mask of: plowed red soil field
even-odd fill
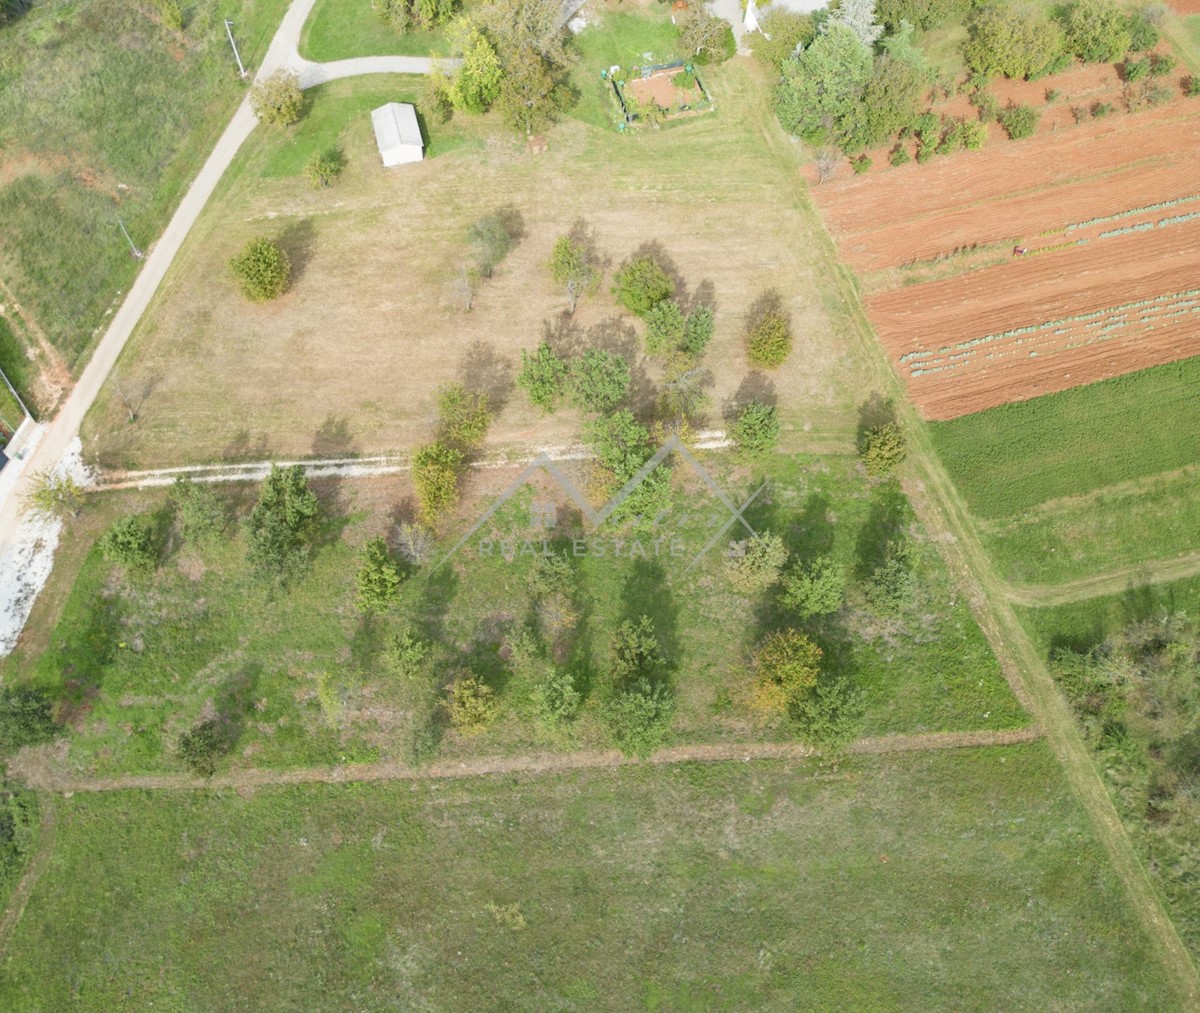
[[[1200,159],[1200,101],[1181,99],[1159,108],[1041,132],[1025,142],[991,139],[984,149],[827,182],[812,191],[844,259],[862,278],[868,313],[915,403],[929,419],[947,419],[1200,353]]]

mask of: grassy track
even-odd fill
[[[694,765],[469,780],[440,785],[326,786],[262,790],[250,797],[224,793],[79,795],[59,802],[57,850],[10,943],[0,997],[6,1010],[123,1004],[204,1007],[277,1005],[434,1008],[597,1008],[1002,1008],[1179,1009],[1183,1002],[1155,972],[1151,942],[1128,914],[1086,820],[1043,746],[857,761],[837,774],[781,763]]]
[[[115,0],[81,0],[73,4],[44,3],[0,32],[0,160],[4,184],[0,189],[0,274],[73,368],[83,360],[110,304],[128,286],[138,267],[117,228],[118,215],[143,248],[157,236],[245,90],[232,64],[222,20],[234,19],[244,59],[251,67],[262,54],[287,4],[285,0],[225,0],[189,8],[189,23],[182,34],[169,31],[148,15],[152,7]]]

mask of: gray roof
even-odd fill
[[[379,151],[385,155],[396,148],[415,146],[423,149],[423,142],[414,106],[408,103],[391,102],[372,111],[372,122]]]

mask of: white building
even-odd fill
[[[385,168],[423,160],[424,143],[413,104],[392,102],[373,110],[371,116],[378,148]]]

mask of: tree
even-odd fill
[[[198,722],[182,735],[179,742],[179,755],[186,765],[199,775],[208,778],[215,773],[219,759],[227,753],[230,745],[219,718],[208,718]]]
[[[857,737],[865,714],[866,696],[861,690],[855,687],[845,677],[827,677],[819,679],[810,691],[798,697],[789,708],[789,713],[804,743],[827,755],[839,753]]]
[[[490,420],[487,394],[468,392],[462,383],[452,383],[442,387],[437,394],[438,414],[438,440],[448,446],[465,451],[477,446],[484,439]]]
[[[461,672],[447,688],[444,704],[452,725],[464,736],[473,736],[486,731],[499,715],[493,689],[477,677]]]
[[[582,707],[583,697],[571,672],[565,669],[558,668],[552,670],[545,678],[534,686],[531,692],[531,701],[534,714],[541,723],[549,727],[555,727],[568,724],[577,718]]]
[[[291,273],[291,262],[286,252],[270,239],[259,237],[249,241],[240,252],[229,261],[229,267],[243,295],[252,301],[266,301],[277,297],[287,290]]]
[[[559,0],[492,0],[481,15],[483,26],[503,58],[519,52],[533,52],[555,68],[564,68],[568,61],[564,46],[565,26],[562,19],[562,7]]]
[[[755,402],[751,402],[742,408],[729,434],[740,452],[752,458],[761,456],[773,449],[778,443],[781,429],[776,406]]]
[[[314,152],[307,161],[305,167],[305,176],[315,189],[329,188],[345,167],[345,160],[341,153],[335,146],[320,152]]]
[[[876,16],[889,30],[898,33],[902,30],[902,26],[907,23],[922,31],[930,29],[962,16],[973,6],[972,0],[878,0],[876,7]]]
[[[756,593],[767,589],[777,581],[788,557],[788,551],[781,538],[770,532],[761,532],[740,543],[738,554],[729,555],[726,564],[726,576],[731,586],[737,591],[743,593]]]
[[[182,538],[190,542],[203,542],[213,538],[224,530],[228,521],[227,507],[210,487],[197,483],[185,477],[176,478],[168,499],[174,511]]]
[[[295,572],[307,558],[319,513],[319,506],[315,495],[310,488],[302,465],[283,467],[274,464],[262,487],[258,501],[253,509],[247,525],[250,563],[259,571],[283,578]]]
[[[626,398],[631,381],[631,374],[628,362],[622,356],[600,349],[588,349],[572,361],[569,374],[569,393],[572,404],[580,410],[595,413],[603,413],[611,411]]]
[[[493,45],[482,31],[466,22],[464,27],[462,47],[462,63],[451,81],[449,91],[454,107],[472,113],[484,113],[489,109],[499,94],[502,75],[501,63]]]
[[[294,71],[279,69],[253,87],[250,93],[251,109],[259,120],[271,124],[285,126],[297,122],[303,109],[303,97],[298,76]]]
[[[788,629],[771,633],[759,646],[754,655],[755,676],[752,705],[755,709],[768,714],[789,713],[816,685],[820,673],[821,649],[802,632]]]
[[[413,566],[420,566],[428,559],[435,547],[433,535],[423,526],[415,523],[401,522],[395,528],[395,545],[397,553]]]
[[[975,11],[967,21],[968,37],[963,46],[964,59],[970,71],[988,76],[1001,75],[1012,78],[1033,78],[1044,72],[1063,51],[1063,38],[1061,29],[1038,10],[1001,6],[986,6]]]
[[[1164,15],[1164,9],[1160,7],[1136,9],[1128,13],[1126,24],[1130,37],[1129,50],[1136,52],[1144,52],[1153,49],[1160,37],[1159,26]]]
[[[867,429],[860,438],[859,453],[868,474],[873,477],[883,477],[894,471],[905,459],[907,452],[906,438],[902,428],[894,421]]]
[[[789,570],[782,580],[782,599],[785,606],[803,619],[816,615],[825,615],[837,612],[841,607],[844,597],[846,581],[846,571],[829,556],[819,556],[808,565],[798,564]]]
[[[654,453],[649,433],[636,419],[627,408],[619,411],[602,413],[584,424],[584,438],[595,454],[600,464],[614,475],[618,484],[623,485],[629,481]]]
[[[1011,140],[1018,140],[1023,139],[1033,135],[1040,119],[1040,113],[1032,107],[1010,103],[998,112],[997,117],[998,121]]]
[[[636,620],[624,620],[614,639],[610,689],[604,704],[604,717],[617,746],[625,755],[647,756],[664,740],[673,710],[673,697],[667,681],[667,664],[652,622],[648,616],[643,615]]]
[[[505,122],[515,130],[528,135],[540,130],[556,120],[570,106],[572,95],[562,76],[553,65],[531,49],[520,49],[503,60],[503,71],[496,103]]]
[[[771,7],[759,17],[759,31],[748,36],[753,56],[775,70],[780,69],[785,61],[795,55],[798,50],[812,42],[817,34],[811,16]]]
[[[704,305],[698,305],[687,315],[681,347],[686,354],[697,360],[703,356],[713,335],[715,322],[713,309]]]
[[[690,7],[678,21],[680,47],[683,51],[695,57],[704,57],[706,62],[721,62],[732,55],[727,42],[732,29],[724,19],[713,17],[702,7]]]
[[[58,728],[53,717],[53,704],[49,697],[41,690],[31,686],[7,684],[0,688],[0,753],[10,752],[27,745],[32,745],[49,740],[57,734]]]
[[[842,25],[851,30],[865,47],[872,47],[883,33],[883,27],[875,22],[875,0],[841,0],[839,7],[822,23],[822,30],[827,32],[835,25]]]
[[[670,299],[664,299],[651,307],[644,315],[646,326],[645,343],[647,354],[665,354],[681,345],[685,332],[685,318],[677,302]]]
[[[667,420],[685,422],[702,410],[708,399],[705,387],[712,379],[711,373],[698,365],[695,358],[682,349],[677,349],[668,356],[664,366],[659,404],[661,413]]]
[[[464,464],[463,452],[436,441],[418,448],[413,457],[413,477],[418,499],[423,515],[430,524],[434,524],[442,514],[458,501],[458,476]]]
[[[477,268],[480,276],[486,278],[491,276],[495,269],[515,246],[517,241],[516,230],[509,214],[502,211],[484,216],[471,225],[468,235],[469,241],[475,251]]]
[[[372,5],[384,21],[401,33],[407,32],[413,29],[430,29],[449,20],[453,15],[458,5],[457,0],[373,0]]]
[[[364,613],[384,613],[397,597],[402,579],[399,569],[390,554],[386,542],[381,538],[373,538],[364,545],[356,578],[357,592],[355,603],[358,610]]]
[[[901,534],[889,540],[885,547],[883,561],[873,572],[865,588],[868,605],[879,615],[892,616],[899,614],[913,602],[917,588],[916,568],[919,558],[917,547],[906,535]]]
[[[1079,0],[1067,8],[1063,20],[1065,48],[1085,62],[1109,63],[1118,61],[1132,47],[1132,39],[1129,28],[1129,17],[1113,0]]]
[[[478,289],[480,275],[477,269],[466,264],[462,264],[450,285],[451,293],[454,303],[462,308],[464,312],[470,312],[473,306],[473,302]]]
[[[52,518],[65,520],[77,516],[83,505],[85,493],[83,485],[71,474],[58,470],[41,472],[33,476],[33,488],[25,495],[24,504],[31,512]]]
[[[911,63],[885,54],[875,59],[871,78],[865,84],[861,101],[849,110],[840,122],[839,129],[845,149],[850,151],[877,146],[912,122],[924,99],[928,84],[928,75]]]
[[[425,76],[421,97],[418,104],[421,111],[428,121],[435,124],[444,124],[452,118],[454,107],[450,79],[440,70],[436,69]]]
[[[644,317],[654,305],[673,296],[675,289],[675,283],[653,256],[649,254],[641,254],[624,262],[614,276],[614,292],[619,302],[633,313]]]
[[[775,93],[775,112],[785,129],[812,144],[841,141],[839,125],[861,100],[863,90],[873,74],[872,54],[850,28],[834,23],[826,33],[818,35],[808,47],[783,63],[782,76]]]
[[[150,518],[136,515],[121,518],[112,525],[98,543],[106,559],[134,571],[148,571],[157,567],[159,552],[154,538]]]
[[[594,293],[599,285],[602,274],[588,243],[583,237],[584,228],[581,223],[577,223],[571,234],[559,238],[555,243],[549,264],[551,276],[555,283],[566,290],[570,305],[570,313],[574,313],[579,298]]]
[[[777,303],[772,302],[770,306],[751,318],[746,331],[747,353],[749,361],[754,365],[765,368],[773,368],[781,365],[790,353],[792,342],[789,317]]]
[[[516,378],[516,383],[526,394],[531,404],[546,413],[554,411],[565,391],[569,368],[568,364],[554,353],[549,344],[543,341],[532,354],[525,350],[521,351],[521,369]]]

